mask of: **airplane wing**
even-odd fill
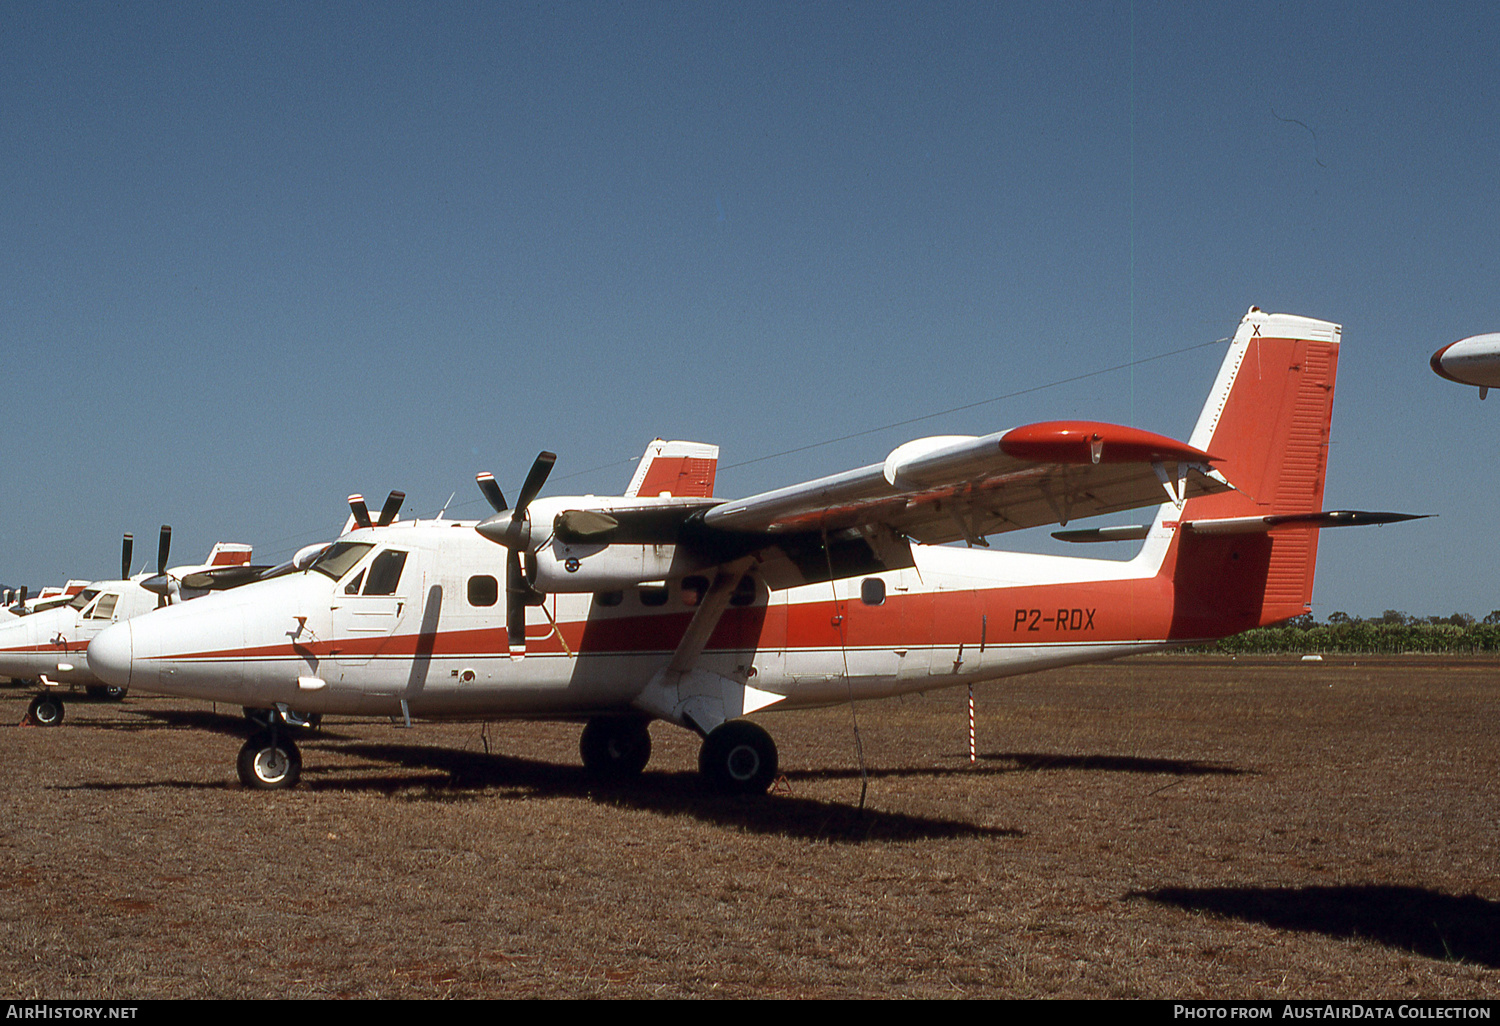
[[[733,501],[691,497],[553,498],[532,502],[555,458],[550,452],[540,455],[513,510],[486,474],[479,481],[497,513],[476,527],[480,534],[517,552],[528,552],[527,581],[542,592],[601,590],[632,582],[679,577],[753,556],[764,579],[772,589],[913,566],[910,541],[933,544],[962,540],[983,547],[986,535],[1213,494],[1233,488],[1211,465],[1214,455],[1151,432],[1096,422],[1062,421],[1033,424],[985,436],[946,436],[922,439],[898,447],[881,463]]]
[[[782,533],[886,529],[928,545],[961,540],[982,545],[987,535],[1146,506],[1229,490],[1231,485],[1209,466],[1214,456],[1164,436],[1110,424],[1070,421],[1038,423],[981,437],[948,436],[918,440],[899,447],[882,463],[717,505],[703,514],[704,526],[720,531]]]

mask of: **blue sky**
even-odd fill
[[[1500,9],[1491,4],[261,4],[0,4],[0,144],[8,173],[0,204],[0,318],[6,402],[0,580],[33,586],[117,572],[120,533],[174,525],[174,562],[198,559],[217,539],[247,541],[272,560],[338,531],[349,492],[407,491],[409,512],[481,515],[473,473],[490,469],[512,493],[540,448],[560,454],[548,492],[620,492],[646,442],[659,435],[721,444],[720,495],[741,495],[868,463],[919,434],[988,432],[1040,419],[1087,416],[1187,437],[1224,349],[1216,346],[898,427],[895,423],[1229,336],[1248,305],[1339,321],[1345,326],[1326,505],[1440,514],[1418,524],[1324,533],[1314,612],[1485,613],[1500,606],[1500,568],[1490,526],[1499,488],[1500,403],[1432,375],[1427,357],[1453,339],[1499,328]]]

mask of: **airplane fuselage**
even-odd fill
[[[86,662],[86,650],[93,638],[110,625],[156,608],[159,597],[143,589],[137,581],[118,580],[92,584],[66,604],[7,621],[0,625],[0,675],[19,680],[38,680],[43,678],[52,683],[92,686],[102,684]]]
[[[709,583],[701,576],[596,593],[553,593],[527,612],[525,656],[512,659],[506,631],[505,551],[473,532],[471,523],[423,523],[354,531],[343,540],[371,546],[334,578],[316,568],[209,596],[120,625],[93,646],[89,659],[104,679],[134,688],[247,705],[285,704],[302,712],[395,714],[402,709],[419,716],[585,717],[630,709],[645,683],[668,663]],[[914,546],[916,567],[772,592],[751,573],[732,596],[701,657],[702,669],[766,693],[765,705],[792,708],[887,696],[1170,646],[1254,624],[1184,624],[1149,552],[1131,562],[1022,554],[939,546]],[[399,580],[371,591],[383,553],[400,553]]]

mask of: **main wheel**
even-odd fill
[[[699,766],[701,774],[715,790],[728,794],[763,794],[777,776],[778,754],[773,740],[765,730],[748,720],[732,720],[722,724],[707,735],[700,750]]]
[[[28,708],[27,718],[30,723],[36,726],[49,727],[60,725],[64,718],[64,707],[61,699],[51,694],[43,694],[35,696]]]
[[[270,730],[254,734],[240,750],[237,762],[238,775],[242,784],[248,788],[266,790],[293,788],[300,776],[301,760],[297,746],[288,738],[275,736]]]
[[[620,717],[594,717],[586,723],[580,739],[580,753],[586,770],[590,775],[603,779],[625,779],[638,776],[644,769],[651,755],[651,742],[646,720]]]
[[[101,685],[89,685],[84,688],[90,699],[98,701],[119,701],[125,698],[127,691],[125,687]]]
[[[104,697],[110,701],[121,701],[127,696],[128,688],[120,686],[106,686],[104,689]]]

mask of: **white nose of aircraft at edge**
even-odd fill
[[[1500,333],[1487,333],[1469,337],[1453,342],[1434,353],[1430,361],[1433,371],[1442,377],[1460,383],[1479,387],[1481,400],[1486,398],[1489,388],[1500,387]]]
[[[87,652],[87,659],[90,670],[101,680],[113,686],[127,687],[131,676],[133,640],[130,621],[125,621],[106,628],[90,642]]]

